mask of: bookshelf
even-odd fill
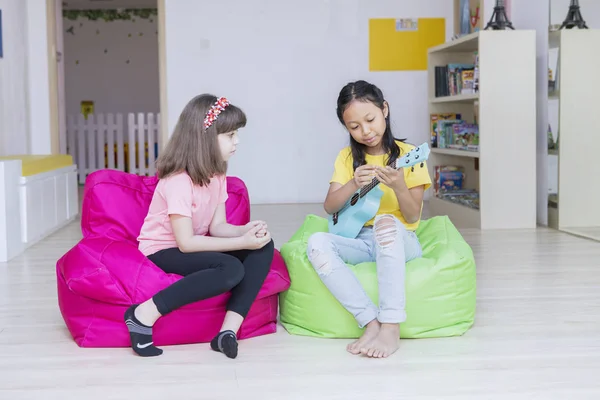
[[[600,190],[596,182],[600,181],[600,163],[598,163],[598,147],[599,143],[597,129],[600,124],[600,115],[598,111],[600,87],[600,75],[597,71],[600,60],[600,30],[594,29],[549,31],[549,49],[558,49],[558,69],[556,85],[557,90],[549,93],[549,100],[558,102],[558,148],[548,150],[548,157],[557,157],[558,161],[552,164],[557,168],[558,184],[557,194],[549,198],[548,218],[550,226],[566,232],[600,241]]]
[[[468,150],[457,148],[437,148],[431,143],[431,152],[428,164],[430,174],[435,182],[435,166],[458,166],[464,171],[463,188],[477,191],[479,198],[478,209],[455,199],[441,198],[433,194],[428,198],[431,215],[447,215],[458,228],[499,229],[527,229],[536,227],[536,35],[534,30],[478,31],[429,49],[428,60],[429,136],[431,141],[432,122],[431,114],[442,115],[460,114],[461,120],[470,124],[477,122],[479,134],[479,146]],[[476,51],[478,55],[479,86],[477,91],[468,91],[448,96],[448,92],[436,93],[436,74],[441,79],[435,68],[452,64],[474,64]]]

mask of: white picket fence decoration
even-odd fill
[[[67,116],[67,132],[68,152],[78,166],[79,182],[83,184],[88,174],[101,169],[115,169],[141,175],[154,175],[156,154],[159,136],[160,114],[128,113],[126,125],[122,113],[112,114],[106,114],[88,115],[86,120],[82,114],[75,116],[71,115]]]

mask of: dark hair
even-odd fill
[[[349,83],[342,88],[339,94],[337,102],[337,115],[340,122],[345,126],[343,118],[343,114],[350,103],[354,101],[369,102],[375,105],[383,111],[386,102],[385,100],[382,91],[376,86],[363,80]],[[390,116],[390,110],[388,105],[388,114],[385,119],[386,123],[386,128],[382,138],[383,149],[388,156],[387,165],[392,164],[401,154],[401,150],[395,141],[398,140],[402,142],[407,139],[398,139],[394,137],[391,131]],[[365,145],[358,143],[350,134],[350,144],[353,161],[353,170],[366,163],[365,156]]]
[[[159,156],[156,162],[159,180],[172,174],[184,171],[188,173],[193,183],[201,186],[208,185],[212,176],[225,174],[227,169],[227,162],[222,159],[218,142],[217,135],[234,131],[246,125],[246,116],[241,109],[231,104],[226,107],[208,129],[204,129],[203,123],[207,113],[217,100],[216,96],[208,94],[202,94],[191,99],[183,110],[168,144]]]

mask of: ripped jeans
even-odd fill
[[[406,321],[405,300],[405,265],[407,261],[421,257],[422,249],[415,233],[407,230],[404,225],[394,215],[378,215],[373,227],[363,227],[357,238],[351,239],[324,232],[315,233],[308,240],[307,256],[322,281],[337,300],[351,313],[362,328],[376,318],[381,323],[400,323]],[[376,261],[379,293],[379,310],[367,295],[354,273],[349,269],[346,263],[355,265],[360,263]]]

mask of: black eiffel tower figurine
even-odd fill
[[[589,29],[586,24],[582,17],[580,10],[579,1],[577,0],[571,0],[568,13],[566,18],[562,24],[560,30],[564,28],[569,29],[576,27],[580,29]]]
[[[504,0],[496,0],[496,4],[491,18],[484,30],[488,30],[490,28],[494,30],[505,30],[506,28],[515,29],[512,24],[512,22],[508,20],[506,13]]]

